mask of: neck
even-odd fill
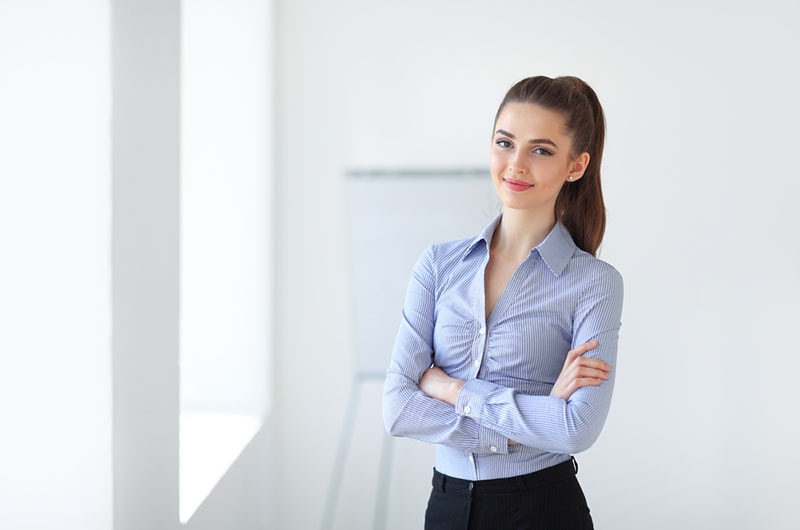
[[[499,225],[495,231],[492,241],[492,248],[497,251],[523,259],[529,254],[530,250],[542,242],[547,236],[555,225],[555,216],[552,211],[544,214],[540,211],[518,210],[504,208],[502,217]]]

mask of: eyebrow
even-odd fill
[[[532,139],[527,143],[536,144],[548,144],[554,147],[558,147],[556,143],[549,139],[545,138],[540,138],[536,139]],[[512,139],[516,139],[515,135],[509,132],[502,129],[498,129],[494,135],[501,134],[508,137]]]

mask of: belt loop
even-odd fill
[[[435,489],[440,492],[444,492],[445,475],[439,472],[434,468],[433,478],[432,483]]]
[[[571,458],[574,470],[576,475],[577,475],[578,471],[578,465],[577,461],[574,456],[571,456]]]

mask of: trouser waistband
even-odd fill
[[[506,478],[471,481],[452,477],[443,474],[434,469],[433,486],[440,491],[447,493],[479,491],[483,493],[500,493],[530,490],[572,478],[577,474],[577,463],[572,456],[568,461],[529,474]]]

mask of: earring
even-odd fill
[[[572,181],[573,180],[573,176],[571,175],[569,175],[568,178],[569,181]]]

